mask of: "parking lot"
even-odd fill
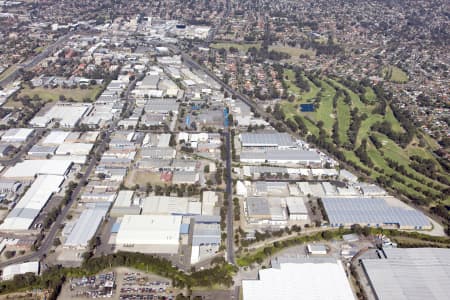
[[[168,299],[174,299],[182,291],[172,288],[170,280],[156,275],[139,271],[134,269],[121,267],[93,276],[71,279],[65,284],[58,299],[64,300],[69,299],[80,300],[84,299],[107,298],[117,300],[122,299],[139,300]]]
[[[71,296],[71,298],[110,298],[113,296],[116,283],[116,274],[113,272],[109,272],[105,273],[102,273],[96,276],[91,276],[79,278],[74,278],[69,281]]]

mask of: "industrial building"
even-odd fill
[[[178,253],[180,229],[182,218],[181,216],[164,215],[125,215],[122,220],[119,230],[116,237],[116,247],[118,250],[148,253]]]
[[[44,139],[42,142],[43,145],[58,145],[62,144],[69,135],[71,133],[68,131],[52,130]]]
[[[298,165],[314,167],[322,167],[322,159],[319,153],[312,151],[300,149],[258,149],[256,150],[243,150],[240,154],[240,161],[248,163],[262,163],[283,164]]]
[[[60,127],[69,128],[74,128],[78,123],[81,118],[92,108],[92,104],[80,103],[62,103],[60,102],[51,107],[50,109],[42,113],[42,111],[30,121],[30,125],[37,127],[45,127],[52,122],[58,122]]]
[[[386,248],[382,250],[382,255],[381,259],[361,259],[363,268],[368,278],[369,283],[377,299],[390,300],[420,300],[424,299],[435,300],[445,300],[449,299],[450,291],[449,277],[450,271],[450,249],[428,248],[412,248],[408,249],[390,248]]]
[[[95,203],[87,206],[83,211],[70,232],[65,242],[64,243],[64,247],[69,248],[81,249],[85,249],[88,245],[90,240],[93,238],[107,213],[108,212],[110,203]]]
[[[43,146],[39,145],[35,144],[37,145],[33,145],[31,149],[29,150],[27,154],[31,157],[38,158],[46,158],[54,155],[57,148],[56,146]]]
[[[34,261],[30,262],[27,262],[19,264],[15,264],[7,266],[2,270],[2,280],[12,280],[16,274],[17,275],[29,273],[32,273],[36,275],[39,275],[40,269],[40,265],[39,261]]]
[[[63,176],[67,174],[73,162],[69,160],[48,160],[44,159],[40,160],[36,159],[37,160],[27,160],[20,162],[6,170],[3,176],[4,178],[27,179],[33,179],[37,175],[58,175]]]
[[[201,202],[196,198],[179,197],[161,196],[151,196],[142,199],[142,214],[163,215],[201,215]]]
[[[219,223],[199,223],[195,222],[193,230],[192,241],[191,260],[191,264],[196,263],[202,259],[210,256],[217,252],[221,243],[221,231]]]
[[[216,192],[212,191],[204,191],[202,195],[202,209],[201,214],[204,215],[218,215],[220,208],[216,205],[218,205],[218,196]]]
[[[299,221],[297,220],[306,221],[308,218],[308,211],[305,205],[305,199],[300,197],[290,197],[286,198],[286,204],[289,216],[289,219],[292,220]]]
[[[55,175],[39,175],[21,199],[11,211],[0,226],[0,230],[14,231],[19,230],[28,230],[32,224],[52,195],[54,193],[59,191],[61,185],[65,178],[63,176]]]
[[[286,224],[287,218],[288,220],[287,213],[285,207],[283,207],[283,203],[282,199],[277,198],[255,197],[248,197],[245,201],[246,212],[248,221],[249,223],[264,224],[277,225],[281,225]]]
[[[308,166],[322,166],[322,159],[320,155],[315,151],[304,150],[298,149],[290,149],[288,150],[268,150],[266,153],[266,158],[267,162],[277,164],[298,164]]]
[[[88,155],[91,151],[94,145],[95,144],[89,143],[63,143],[57,148],[56,153],[58,155]]]
[[[329,220],[330,226],[334,227],[338,227],[342,226],[349,227],[355,224],[363,226],[378,227],[384,227],[404,229],[414,229],[423,230],[432,228],[431,224],[424,214],[414,209],[405,206],[400,203],[396,206],[389,204],[384,198],[348,197],[342,198],[334,197],[323,197],[322,202]]]
[[[240,138],[242,147],[263,148],[267,148],[284,149],[291,148],[295,146],[295,142],[292,138],[288,133],[270,132],[262,132],[260,133],[241,133]]]
[[[243,300],[269,300],[278,299],[286,300],[309,299],[346,300],[354,300],[355,298],[343,267],[341,261],[333,259],[298,259],[293,262],[283,262],[276,265],[272,264],[272,268],[259,270],[258,280],[243,280],[242,283]]]
[[[35,129],[23,128],[10,128],[12,129],[8,129],[1,137],[1,142],[20,143],[24,142],[33,134],[34,130]]]
[[[125,215],[136,215],[140,214],[141,209],[139,205],[139,200],[137,204],[134,201],[134,191],[127,191],[123,190],[118,192],[118,194],[112,207],[110,211],[110,216],[113,217],[121,217]]]

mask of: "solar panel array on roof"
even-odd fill
[[[321,198],[330,222],[331,226],[336,226],[356,224],[366,224],[372,226],[395,225],[402,227],[412,227],[417,229],[421,229],[431,226],[428,220],[422,213],[417,210],[391,206],[382,198],[335,198],[330,197],[326,198]]]
[[[294,145],[294,142],[290,135],[285,133],[272,132],[274,133],[242,133],[241,136],[242,146],[247,147],[289,147]]]

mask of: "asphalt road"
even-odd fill
[[[61,37],[56,41],[52,44],[46,47],[42,52],[25,62],[19,65],[16,70],[0,81],[0,86],[4,87],[12,82],[17,79],[20,75],[20,70],[28,70],[34,67],[47,57],[53,52],[59,48],[72,36],[73,32],[71,32]]]
[[[226,147],[226,189],[228,206],[227,213],[227,219],[226,223],[227,227],[227,241],[226,245],[227,253],[227,259],[230,264],[235,264],[234,239],[234,230],[233,226],[234,218],[234,207],[232,199],[233,189],[232,175],[231,169],[232,171],[231,152],[231,134],[228,127],[225,133]]]
[[[46,129],[42,128],[39,128],[35,130],[34,134],[31,139],[28,140],[21,148],[12,158],[5,160],[0,160],[0,163],[4,166],[10,166],[14,165],[22,159],[22,156],[26,154],[31,148],[36,143],[40,136]]]

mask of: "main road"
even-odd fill
[[[33,68],[46,58],[52,53],[63,45],[75,32],[70,32],[61,37],[56,41],[52,44],[46,47],[42,52],[26,61],[21,64],[17,65],[15,70],[10,74],[1,80],[0,81],[0,86],[4,87],[18,78],[21,70],[29,70]]]
[[[232,158],[231,151],[232,153],[231,144],[231,134],[228,126],[226,127],[225,136],[226,162],[226,181],[227,209],[226,225],[227,231],[226,247],[227,255],[227,261],[232,264],[235,264],[234,239],[234,205],[232,199],[233,192],[232,169],[232,164],[231,160]]]

